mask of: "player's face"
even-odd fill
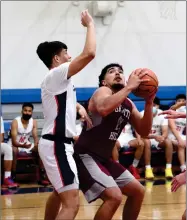
[[[66,49],[63,49],[59,54],[54,56],[54,60],[56,64],[57,62],[57,65],[60,65],[64,63],[69,62],[71,61],[71,57],[68,53]]]
[[[107,86],[111,88],[114,87],[112,88],[117,88],[119,85],[119,88],[123,88],[125,85],[125,78],[122,70],[120,69],[122,68],[116,67],[112,67],[108,69],[106,75],[105,74],[105,79],[103,81],[103,85]]]
[[[177,99],[176,102],[177,104],[182,103],[184,103],[186,100],[182,98],[181,99]]]
[[[22,118],[25,120],[29,120],[32,116],[33,111],[31,107],[27,107],[27,106],[23,108],[22,113]]]

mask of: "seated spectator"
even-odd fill
[[[185,130],[186,126],[186,118],[180,118],[176,119],[169,119],[169,133],[168,137],[172,140],[172,143],[174,147],[178,152],[178,160],[179,158],[181,172],[184,172],[186,169],[185,155],[186,141],[186,135],[183,134]],[[181,112],[186,113],[186,106],[183,106],[186,101],[186,95],[182,94],[180,94],[176,96],[176,99],[175,108],[177,112]]]
[[[13,171],[15,176],[16,170],[17,159],[18,153],[29,154],[35,154],[35,155],[38,159],[38,164],[40,168],[40,176],[41,180],[39,182],[44,185],[50,184],[49,183],[46,178],[45,172],[41,160],[39,159],[38,150],[38,144],[37,125],[37,121],[32,118],[33,109],[34,109],[33,105],[30,103],[24,103],[22,106],[22,116],[19,116],[15,118],[12,122],[11,127],[11,139],[9,140],[9,144],[12,145],[14,154],[13,165]],[[31,143],[30,141],[31,133],[35,143]]]
[[[157,115],[162,111],[158,108],[160,107],[160,102],[159,98],[155,97],[153,109],[153,122],[151,132],[149,136],[145,138],[144,139],[145,146],[144,148],[145,168],[145,178],[150,180],[154,179],[154,177],[151,166],[151,148],[154,149],[154,148],[159,150],[160,149],[165,148],[166,160],[166,162],[165,177],[169,179],[173,177],[172,170],[172,158],[173,148],[172,143],[170,139],[168,139],[168,119],[167,119],[162,115]],[[142,112],[141,111],[142,115],[144,114],[143,110]]]
[[[118,157],[114,156],[117,154],[118,155],[117,151],[122,147],[127,148],[131,147],[136,149],[134,159],[132,164],[129,168],[129,170],[133,175],[136,179],[140,179],[140,176],[137,167],[139,163],[141,157],[143,153],[144,147],[144,143],[139,135],[136,134],[138,138],[134,137],[132,128],[130,124],[127,124],[123,130],[116,143],[116,145],[113,151],[113,159],[117,160],[115,159]]]
[[[12,167],[13,155],[12,147],[6,143],[4,143],[4,126],[3,119],[1,116],[1,134],[0,138],[1,144],[1,155],[4,155],[4,178],[2,187],[5,188],[17,188],[18,186],[18,184],[14,183],[14,182],[11,178],[11,171]]]
[[[170,107],[170,109],[175,110],[176,110],[183,106],[186,106],[186,95],[184,94],[179,94],[176,96],[176,100],[175,104]]]

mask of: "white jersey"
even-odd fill
[[[1,134],[5,133],[4,132],[4,124],[2,116],[1,117]]]
[[[175,121],[176,129],[180,134],[184,134],[183,133],[186,127],[186,118],[179,118],[178,119],[174,119]],[[181,107],[175,111],[179,112],[183,112],[186,113],[186,108],[187,107],[183,106]],[[169,130],[169,135],[173,134],[171,130]]]
[[[76,124],[76,135],[80,136],[79,135],[81,134],[83,126],[82,127],[82,123],[79,119]]]
[[[67,79],[68,70],[70,62],[67,62],[55,68],[51,69],[44,79],[41,85],[41,93],[43,109],[44,117],[45,123],[44,121],[44,126],[42,131],[42,135],[47,134],[53,134],[64,137],[63,136],[71,138],[76,135],[76,93],[71,78]]]
[[[20,144],[28,143],[29,145],[30,141],[29,140],[31,136],[33,128],[33,118],[30,119],[28,124],[26,129],[25,127],[24,129],[24,127],[21,120],[21,116],[16,117],[15,119],[17,122],[18,126],[17,133],[16,142],[18,142]],[[12,145],[12,141],[11,138],[8,142],[8,144]]]
[[[121,135],[122,134],[129,135],[133,135],[133,133],[131,125],[129,123],[127,124],[126,125],[122,131]]]
[[[29,140],[31,136],[33,128],[33,118],[30,118],[29,122],[27,126],[27,128],[24,128],[23,124],[22,123],[20,115],[19,117],[16,117],[15,120],[17,120],[18,128],[17,132],[18,130],[16,141],[20,144],[29,143]]]
[[[155,116],[153,118],[152,126],[150,134],[157,135],[159,136],[162,135],[162,126],[168,126],[168,120],[167,118],[166,120],[164,115],[158,115],[158,114],[163,111],[159,109],[157,111],[157,115]],[[143,116],[144,112],[144,111],[142,111],[141,113]]]

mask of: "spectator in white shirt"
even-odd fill
[[[170,139],[168,139],[168,119],[167,119],[162,115],[158,115],[158,114],[163,111],[159,109],[160,104],[160,100],[156,97],[154,101],[153,114],[153,122],[151,132],[149,136],[145,138],[144,139],[145,146],[144,150],[145,164],[145,178],[150,180],[154,179],[154,177],[151,166],[151,149],[160,149],[165,148],[166,163],[165,176],[168,180],[169,179],[173,178],[172,169],[172,158],[173,148],[172,143]],[[144,112],[142,112],[143,116]]]

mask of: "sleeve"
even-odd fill
[[[4,132],[4,123],[1,115],[1,134],[5,133]]]
[[[66,90],[70,79],[67,78],[70,62],[66,62],[55,68],[50,71],[45,80],[45,86],[47,90],[53,93],[55,93],[62,92]]]

